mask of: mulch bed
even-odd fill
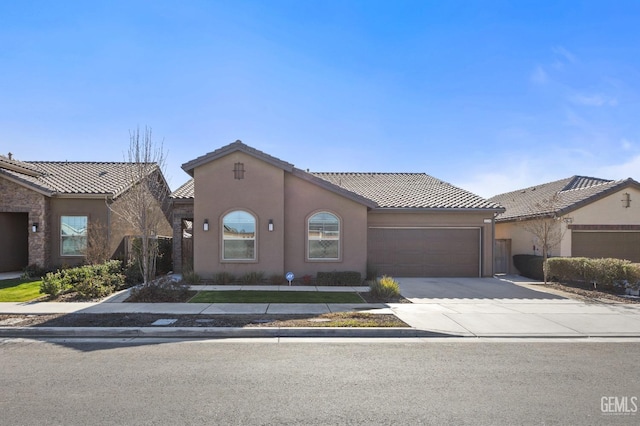
[[[390,314],[375,314],[359,312],[346,312],[315,315],[206,315],[164,314],[88,314],[82,313],[35,315],[0,315],[0,327],[7,327],[151,327],[156,320],[163,319],[177,319],[174,323],[159,327],[410,327],[395,316]]]
[[[550,282],[546,284],[540,284],[540,286],[544,286],[570,294],[573,298],[587,302],[596,303],[613,303],[636,304],[640,303],[640,298],[624,297],[624,295],[605,290],[606,289],[594,289],[583,283],[566,283]]]

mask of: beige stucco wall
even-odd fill
[[[640,191],[634,188],[626,188],[571,212],[562,217],[557,223],[561,228],[563,236],[560,246],[553,247],[550,254],[554,256],[571,256],[571,232],[568,228],[567,220],[574,225],[640,225]],[[531,254],[542,255],[541,249],[534,252],[533,247],[537,242],[533,234],[527,231],[518,222],[496,223],[496,239],[512,239],[511,255],[520,254]],[[624,209],[622,201],[624,193],[629,193],[631,197],[631,207]]]
[[[235,275],[241,275],[247,272],[264,272],[267,276],[277,273],[282,274],[284,269],[284,170],[240,152],[236,152],[197,167],[194,171],[195,185],[194,190],[197,195],[194,205],[194,272],[205,278],[210,278],[218,272],[228,272]],[[256,261],[223,261],[221,254],[221,229],[223,216],[233,210],[245,210],[256,216]],[[233,169],[236,162],[244,163],[244,179],[235,179]],[[269,219],[274,221],[274,231],[270,233],[267,229]],[[203,231],[203,225],[206,218],[209,224],[209,231]]]
[[[266,277],[291,271],[298,277],[309,275],[315,276],[319,271],[359,271],[364,275],[366,271],[366,207],[247,154],[236,152],[197,167],[194,171],[196,198],[194,204],[194,271],[206,279],[220,272],[229,272],[237,277],[249,272],[263,272]],[[223,261],[221,253],[222,248],[221,233],[223,216],[232,210],[245,210],[256,216],[256,261]],[[308,217],[317,211],[329,211],[341,218],[341,258],[337,261],[308,261],[306,254],[306,225]],[[233,169],[236,162],[244,163],[244,179],[235,179]],[[268,231],[268,221],[273,220],[274,230]],[[209,231],[203,231],[205,218],[209,224]]]
[[[484,223],[485,219],[491,221],[493,217],[493,212],[461,211],[456,212],[436,211],[419,212],[414,210],[371,210],[368,215],[368,227],[389,226],[430,227],[464,227],[477,228],[481,230],[481,236],[482,260],[481,264],[483,276],[493,276],[493,251],[494,247],[493,228],[493,223]]]
[[[349,199],[290,174],[285,175],[285,226],[287,230],[285,237],[285,270],[293,272],[297,276],[310,275],[314,276],[319,272],[342,271],[359,271],[365,277],[366,273],[367,251],[367,207]],[[329,261],[307,260],[307,220],[313,214],[322,211],[327,211],[340,217],[341,255],[339,261]]]
[[[84,256],[61,256],[60,235],[61,216],[87,216],[89,223],[99,221],[105,225],[109,223],[109,216],[107,207],[104,199],[79,199],[53,198],[51,201],[51,210],[49,227],[51,231],[50,235],[51,251],[51,262],[53,266],[70,265],[77,265],[83,263],[85,258]]]

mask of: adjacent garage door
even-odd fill
[[[368,236],[368,260],[376,269],[378,274],[385,274],[397,277],[480,277],[480,229],[476,228],[370,228]]]
[[[635,262],[640,262],[640,232],[599,232],[575,231],[572,231],[572,256],[577,257],[584,257],[601,258],[605,257],[625,259]]]

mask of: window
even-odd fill
[[[308,259],[329,260],[335,260],[339,259],[340,234],[340,221],[336,215],[326,212],[320,212],[311,216],[308,221]]]
[[[256,220],[253,215],[245,211],[238,210],[231,212],[224,216],[222,225],[223,245],[223,260],[255,260],[256,222]]]
[[[87,242],[87,226],[88,220],[87,216],[61,216],[61,256],[83,256],[86,254]]]

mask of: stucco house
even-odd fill
[[[507,209],[496,217],[496,273],[515,272],[512,262],[512,256],[518,254],[532,254],[541,255],[540,241],[530,232],[526,230],[524,224],[538,217],[548,217],[555,218],[555,224],[561,237],[561,243],[551,249],[550,255],[570,257],[611,257],[640,262],[640,183],[630,178],[623,180],[611,180],[581,176],[573,176],[567,178],[494,196],[488,200],[501,205]]]
[[[291,164],[237,141],[186,163],[182,167],[192,178],[172,194],[174,270],[189,269],[206,278],[221,272],[242,275],[248,272],[263,272],[267,276],[291,271],[298,277],[333,271],[359,271],[364,278],[368,267],[380,274],[398,276],[491,276],[493,272],[494,215],[503,211],[499,205],[423,173],[318,173],[301,170]]]
[[[136,231],[114,213],[125,201],[136,183],[131,177],[135,164],[124,162],[81,162],[19,161],[9,156],[0,156],[0,264],[0,272],[21,270],[30,264],[42,267],[55,267],[63,265],[76,265],[85,262],[88,229],[93,224],[101,224],[110,253],[115,256],[121,250],[124,236],[136,235]],[[160,235],[171,236],[170,212],[168,198],[170,191],[157,165],[149,164],[144,176],[141,180],[152,179],[159,182],[166,194],[164,206],[158,202],[154,209],[165,217],[161,224]]]

